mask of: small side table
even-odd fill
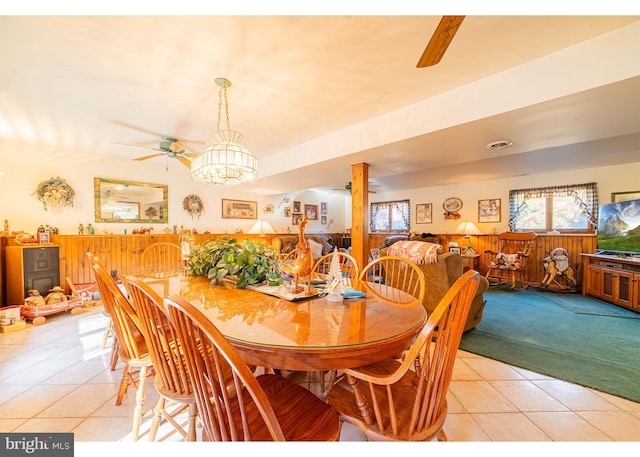
[[[473,255],[462,255],[463,273],[471,269],[479,272],[480,254],[475,254]]]

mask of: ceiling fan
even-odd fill
[[[161,152],[132,159],[135,161],[141,161],[165,155],[169,158],[174,158],[181,162],[184,165],[189,168],[191,167],[191,159],[195,158],[199,154],[187,152],[186,147],[175,138],[167,137],[159,143],[158,147],[150,147],[126,143],[113,142],[119,144],[143,148],[155,150]]]
[[[417,64],[417,68],[422,68],[432,66],[439,63],[459,28],[465,16],[443,16]]]
[[[353,183],[349,182],[345,184],[344,189],[331,189],[334,190],[339,190],[337,191],[345,190],[349,192],[351,195],[352,188],[352,184]],[[369,193],[377,193],[377,192],[372,190],[368,190]],[[377,186],[371,186],[371,185],[368,187],[379,187]]]

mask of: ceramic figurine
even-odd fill
[[[78,229],[78,233],[79,235],[83,235],[84,233],[84,227],[82,223],[80,225],[79,223]]]
[[[94,228],[90,222],[87,227],[87,230],[88,234],[93,235],[94,233]]]

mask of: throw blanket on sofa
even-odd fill
[[[393,256],[400,256],[408,259],[419,265],[426,264],[436,263],[438,251],[442,251],[442,247],[440,244],[418,241],[398,241],[391,246],[388,251],[388,255]]]

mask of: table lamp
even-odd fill
[[[267,233],[268,234],[274,234],[276,233],[275,229],[271,226],[269,222],[264,220],[258,220],[248,232],[250,234],[260,234],[261,237],[265,237]]]
[[[476,252],[472,247],[470,239],[471,235],[481,235],[482,233],[473,222],[468,222],[463,222],[456,228],[455,233],[458,234],[464,234],[464,236],[467,240],[467,245],[462,254],[463,255],[471,256],[476,254]]]

